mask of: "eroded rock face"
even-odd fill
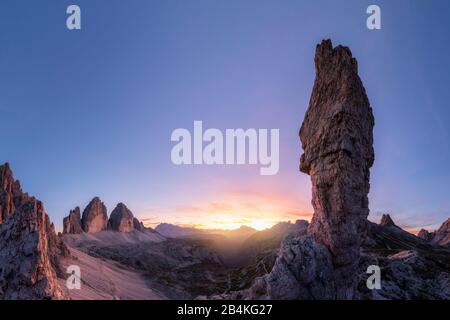
[[[25,193],[23,193],[18,182],[14,180],[13,175],[8,164],[0,166],[0,203],[3,221],[0,225],[0,299],[64,299],[65,295],[58,284],[55,271],[59,265],[59,255],[68,253],[67,249],[55,233],[53,225],[50,221],[41,202]]]
[[[21,202],[22,192],[20,182],[14,180],[12,172],[8,163],[6,163],[0,167],[0,224],[5,220],[13,213],[15,212],[16,206],[18,204]]]
[[[63,219],[63,233],[66,234],[79,234],[83,232],[82,226],[81,223],[81,216],[80,209],[81,208],[77,207],[75,209],[70,211],[69,215]]]
[[[82,226],[83,230],[87,233],[94,233],[102,231],[107,230],[108,222],[107,209],[103,202],[96,196],[88,205],[83,212],[82,219]]]
[[[109,221],[110,228],[115,231],[122,232],[130,232],[134,230],[134,217],[132,213],[123,203],[119,203],[116,207],[112,212]]]
[[[333,273],[331,257],[329,250],[324,246],[318,243],[310,236],[303,236],[289,239],[283,243],[272,271],[263,277],[257,278],[249,289],[232,293],[227,299],[275,299],[279,300],[310,299],[334,299]],[[221,297],[216,295],[216,299]]]
[[[374,161],[373,137],[374,117],[363,85],[358,75],[357,62],[348,48],[340,46],[333,48],[329,39],[317,46],[315,59],[316,77],[309,106],[300,130],[300,137],[304,151],[300,163],[300,170],[311,176],[312,186],[312,202],[314,213],[308,232],[318,242],[326,246],[331,253],[335,276],[336,299],[352,299],[356,284],[355,275],[360,254],[361,236],[369,213],[368,200],[370,168]]]

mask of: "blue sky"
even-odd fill
[[[256,219],[291,219],[312,213],[309,177],[297,171],[301,152],[298,131],[308,104],[314,78],[314,46],[323,39],[331,38],[334,44],[348,45],[359,62],[359,70],[375,114],[375,164],[371,172],[370,219],[377,221],[383,212],[389,212],[398,223],[409,228],[424,226],[433,229],[450,216],[449,184],[450,180],[450,89],[449,55],[450,5],[449,1],[391,1],[209,0],[57,1],[43,0],[35,1],[9,0],[0,2],[0,162],[9,162],[25,190],[43,200],[49,214],[58,227],[71,208],[86,205],[93,196],[100,196],[111,210],[117,202],[125,202],[137,216],[153,224],[161,221],[201,225],[206,216],[209,224],[219,225],[223,222],[248,223]],[[257,167],[175,166],[170,162],[171,132],[177,128],[192,128],[193,120],[202,120],[206,128],[280,128],[280,170],[277,176],[260,176]],[[82,11],[82,31],[68,31],[65,24],[67,5],[78,4]],[[374,2],[382,9],[382,30],[371,31],[366,28],[366,7]]]

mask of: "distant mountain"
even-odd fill
[[[194,239],[206,241],[212,249],[216,251],[223,260],[228,266],[235,266],[237,261],[241,260],[240,256],[241,256],[240,248],[245,241],[258,232],[257,230],[247,226],[242,226],[236,229],[231,230],[211,229],[199,229],[191,227],[183,227],[171,224],[163,223],[154,228],[156,231],[167,238],[179,239],[184,238]]]
[[[242,263],[246,262],[253,258],[258,254],[264,251],[271,250],[278,250],[284,238],[290,235],[302,232],[305,232],[309,224],[306,220],[298,220],[294,223],[288,222],[281,222],[268,229],[256,232],[243,242],[239,250],[239,256]]]
[[[196,228],[190,227],[183,227],[172,224],[164,223],[160,223],[155,229],[158,233],[168,238],[173,238],[190,237],[192,236],[205,234],[205,231]]]
[[[225,237],[234,241],[241,242],[257,232],[257,230],[247,226],[242,226],[236,229],[231,230],[213,229],[200,229],[193,227],[184,227],[172,224],[165,223],[161,223],[154,229],[159,233],[164,236],[170,238],[198,237],[211,237],[215,238],[217,237],[221,238]]]
[[[418,234],[418,238],[419,237],[430,243],[435,244],[446,246],[450,246],[450,218],[449,218],[442,224],[438,230],[431,232],[428,231],[422,228]]]
[[[253,235],[258,232],[256,229],[246,226],[242,226],[237,229],[231,230],[211,230],[211,233],[217,233],[225,236],[238,242],[243,241],[247,239]]]
[[[280,242],[284,237],[290,234],[306,230],[309,224],[307,220],[298,220],[294,223],[288,222],[281,222],[275,225],[270,228],[257,232],[250,237],[244,244],[246,246],[250,246],[254,244],[260,243],[264,241],[277,240],[275,241]],[[278,247],[280,243],[278,243],[277,246]]]

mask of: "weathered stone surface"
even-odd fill
[[[134,230],[134,217],[132,213],[123,203],[119,203],[116,207],[112,212],[109,221],[109,225],[112,230],[120,232],[130,232]]]
[[[0,299],[62,299],[66,297],[58,284],[55,271],[59,266],[59,255],[68,253],[67,249],[55,233],[53,225],[50,221],[41,202],[25,193],[23,193],[18,182],[14,180],[12,173],[8,165],[0,166],[0,203],[3,219],[0,225]]]
[[[15,213],[16,205],[20,203],[22,199],[22,192],[19,180],[14,180],[12,172],[8,163],[6,163],[0,167],[0,224],[6,219],[13,213]]]
[[[63,219],[63,233],[66,234],[78,234],[83,232],[83,230],[81,224],[81,216],[80,209],[81,208],[77,207],[75,209],[70,211],[69,215]]]
[[[446,246],[446,245],[450,245],[450,218],[449,218],[441,225],[439,229],[432,232],[430,232],[424,229],[421,229],[418,235],[418,236],[426,241],[434,244]]]
[[[326,247],[317,243],[311,236],[302,236],[289,239],[283,243],[272,271],[263,277],[257,278],[249,289],[232,293],[227,299],[330,299],[334,298],[333,276],[333,272],[330,252]],[[213,298],[222,298],[219,296]]]
[[[94,233],[102,231],[107,230],[108,222],[107,209],[103,202],[96,196],[88,205],[83,212],[82,219],[82,227],[85,232],[90,233]]]
[[[314,239],[328,248],[331,253],[335,276],[336,299],[351,299],[356,287],[355,275],[360,253],[361,237],[368,215],[369,170],[374,161],[373,137],[374,117],[363,85],[358,75],[357,62],[348,48],[340,46],[333,48],[329,39],[317,46],[315,59],[316,77],[309,106],[300,130],[300,137],[304,153],[301,157],[300,170],[310,175],[312,183],[312,202],[314,213],[308,232]]]
[[[362,255],[360,262],[360,274],[358,288],[358,294],[356,298],[366,300],[384,300],[388,299],[399,300],[431,300],[440,299],[448,300],[450,297],[450,278],[449,267],[442,269],[442,262],[448,262],[448,254],[446,260],[441,262],[442,256],[435,256],[432,251],[423,254],[413,250],[404,250],[397,253],[385,256],[373,254],[371,255]],[[376,265],[380,267],[382,271],[381,284],[381,289],[371,290],[367,288],[366,282],[369,275],[366,271],[368,265]]]

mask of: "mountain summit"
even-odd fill
[[[380,223],[380,225],[385,226],[393,226],[397,227],[396,225],[389,214],[383,214]]]
[[[112,212],[109,221],[110,228],[115,231],[124,232],[130,232],[134,230],[134,218],[133,214],[123,203],[119,203],[116,207]]]

